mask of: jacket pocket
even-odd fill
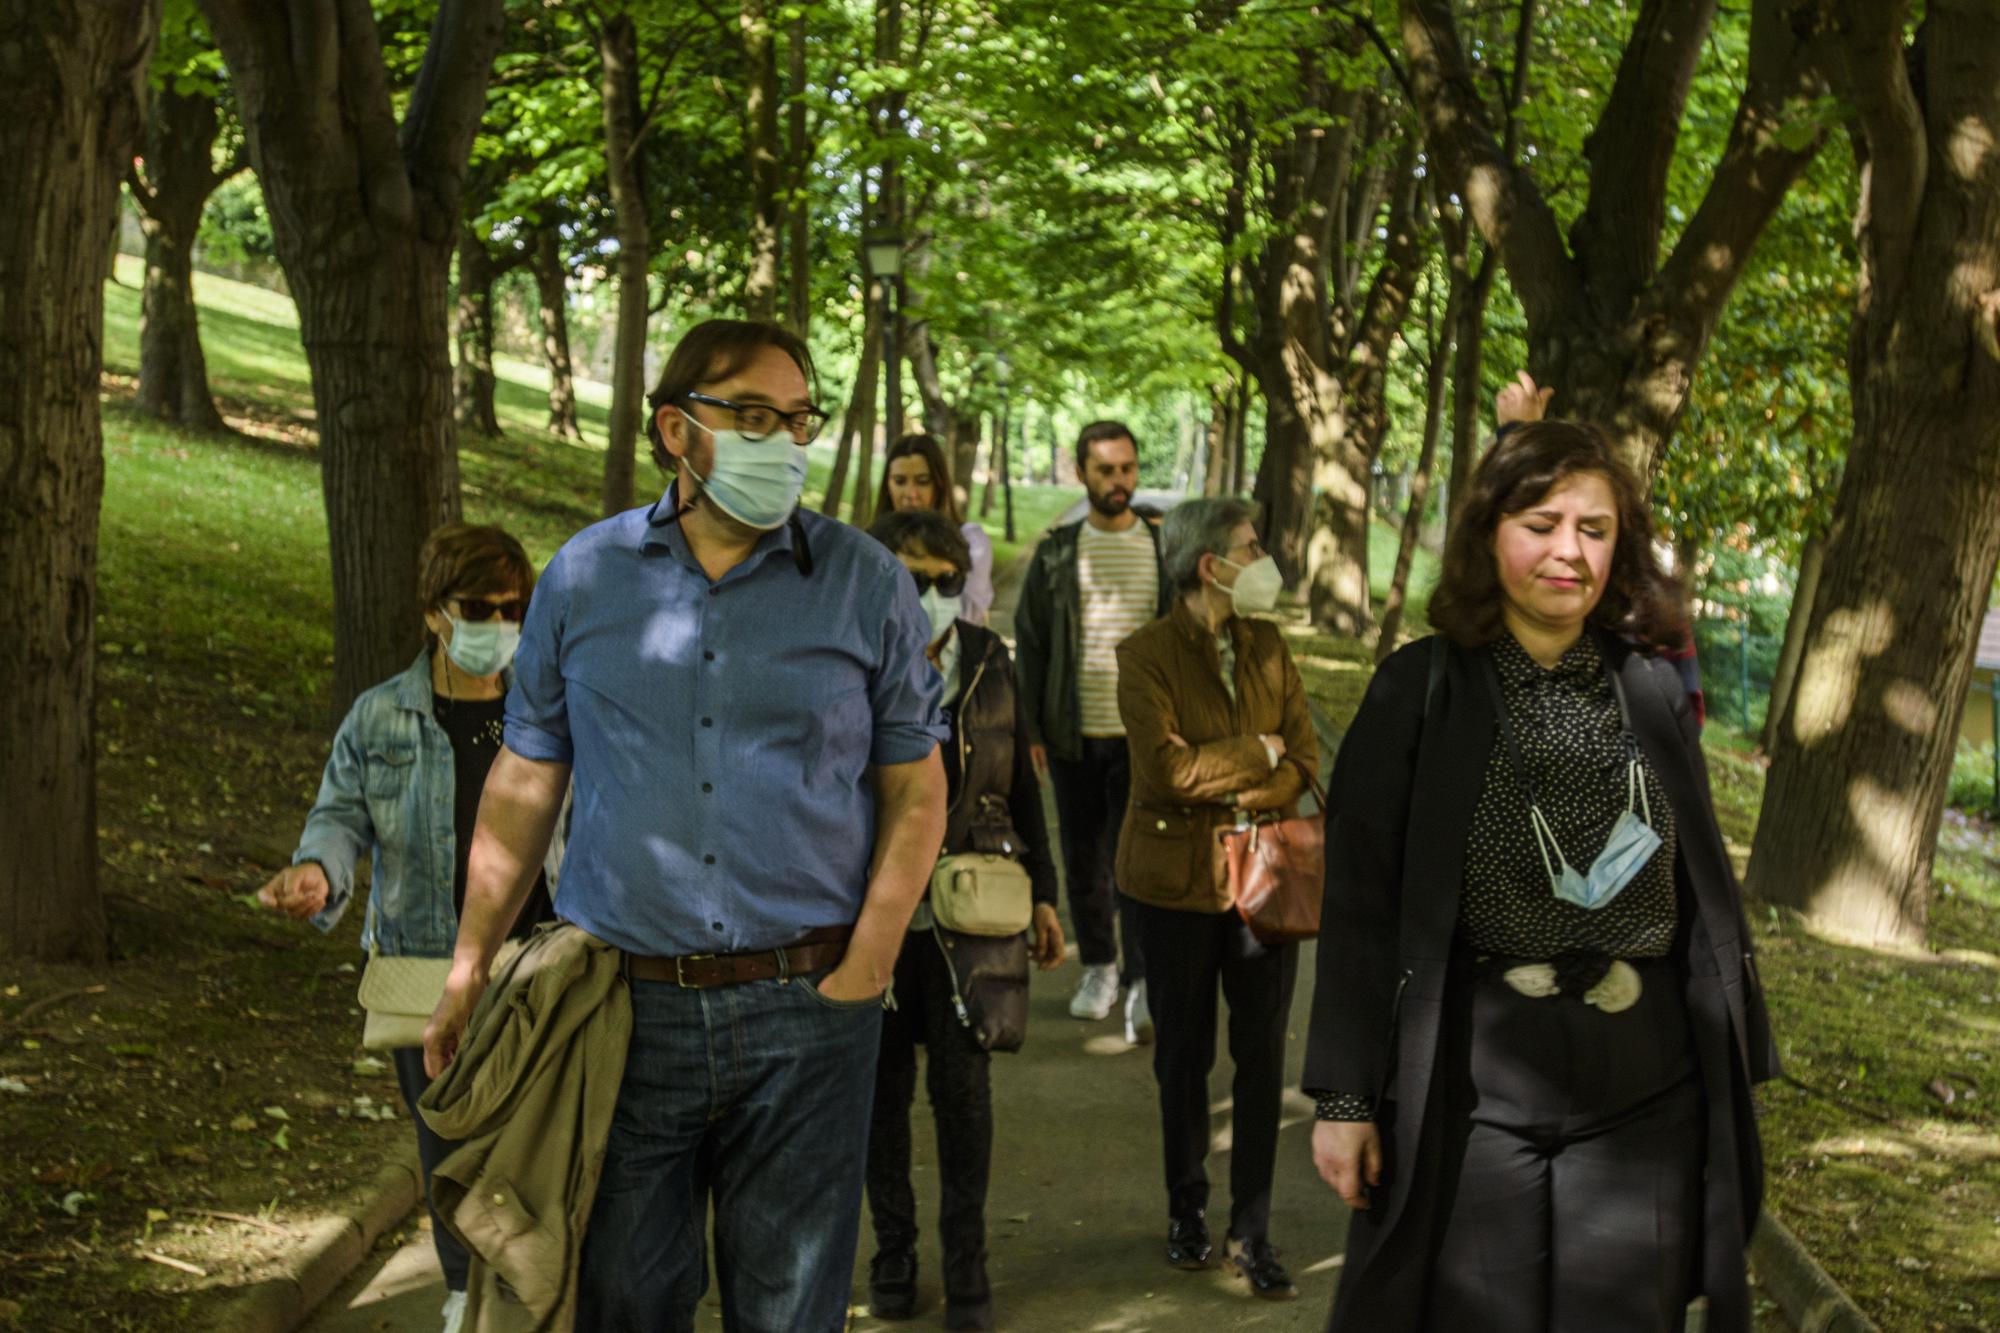
[[[487,1175],[478,1178],[454,1212],[454,1221],[471,1250],[498,1275],[508,1291],[540,1320],[554,1310],[564,1287],[564,1246],[561,1238],[544,1226],[526,1206],[510,1178]]]
[[[1198,855],[1204,862],[1212,855],[1201,822],[1188,807],[1133,803],[1121,832],[1117,860],[1118,881],[1123,889],[1177,900],[1191,897],[1197,887],[1212,880],[1212,871],[1197,862]]]

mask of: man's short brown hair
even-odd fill
[[[666,405],[678,405],[685,395],[702,385],[718,383],[737,373],[764,347],[774,347],[785,353],[801,370],[814,397],[818,396],[816,373],[809,348],[797,335],[782,326],[762,321],[711,319],[694,326],[680,339],[669,356],[654,389],[647,395],[648,413],[645,425],[654,461],[664,471],[676,471],[675,461],[665,448],[657,423],[658,411]]]

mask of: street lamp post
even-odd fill
[[[870,235],[863,244],[870,276],[880,283],[880,297],[883,313],[883,358],[885,370],[885,445],[892,446],[902,435],[902,401],[900,395],[900,366],[898,331],[901,297],[902,238],[893,232],[878,232]]]

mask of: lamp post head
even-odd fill
[[[895,278],[899,276],[902,265],[902,237],[893,233],[880,232],[869,234],[862,243],[869,276],[875,278]]]

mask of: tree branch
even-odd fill
[[[1843,0],[1838,8],[1845,61],[1841,70],[1843,91],[1856,108],[1867,153],[1858,228],[1867,254],[1868,300],[1892,300],[1902,281],[1916,229],[1928,169],[1927,136],[1923,113],[1910,79],[1903,34],[1908,14],[1908,0],[1856,2]]]
[[[403,158],[408,164],[408,181],[423,194],[435,226],[447,230],[457,214],[467,160],[485,108],[487,86],[504,33],[503,0],[441,0],[402,128]],[[370,7],[362,0],[347,0],[367,15]]]
[[[1399,0],[1403,41],[1410,58],[1410,75],[1426,139],[1442,170],[1443,177],[1462,198],[1483,239],[1501,253],[1531,326],[1548,326],[1583,299],[1582,283],[1566,250],[1556,218],[1532,180],[1507,157],[1485,122],[1483,106],[1460,47],[1448,0]]]
[[[1716,7],[1716,0],[1645,0],[1622,54],[1611,93],[1583,150],[1590,167],[1587,206],[1569,236],[1574,257],[1585,273],[1600,315],[1615,318],[1651,279],[1659,264],[1659,244],[1664,224],[1667,180],[1689,91]]]

